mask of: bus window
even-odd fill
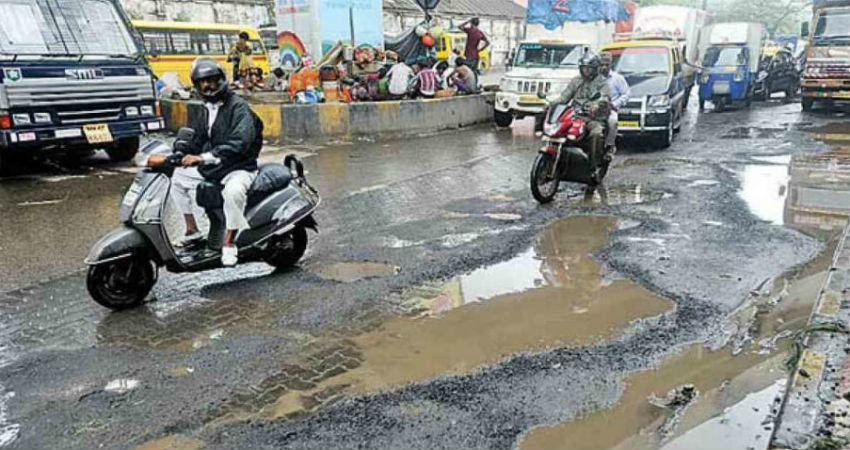
[[[171,31],[171,41],[173,52],[173,54],[195,54],[195,50],[193,50],[192,45],[191,35],[187,32],[177,32]]]
[[[168,49],[167,41],[168,42],[166,31],[144,30],[142,33],[144,43],[146,50],[149,54],[156,55],[167,53]]]
[[[442,52],[446,50],[446,38],[442,37],[439,39],[437,39],[436,49],[438,52]]]
[[[221,55],[225,53],[225,50],[220,35],[212,34],[207,31],[200,30],[191,33],[192,47],[196,50],[198,54],[205,55]]]

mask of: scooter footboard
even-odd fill
[[[129,257],[140,251],[148,251],[150,245],[146,238],[137,230],[122,225],[122,226],[110,232],[101,238],[92,248],[88,256],[84,261],[86,265],[97,265],[124,258]]]

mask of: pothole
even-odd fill
[[[365,279],[380,277],[390,276],[400,273],[401,267],[388,264],[369,262],[340,262],[322,266],[315,271],[322,279],[346,283],[350,283]]]
[[[660,191],[648,190],[645,186],[638,184],[631,185],[620,185],[608,187],[604,186],[597,189],[592,192],[586,192],[578,195],[577,198],[571,199],[571,203],[575,206],[589,207],[598,206],[612,206],[638,204],[653,202],[665,198],[666,193]]]

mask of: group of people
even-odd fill
[[[579,62],[580,76],[573,79],[566,88],[552,103],[557,104],[565,104],[571,102],[586,109],[588,118],[588,128],[590,139],[590,159],[594,171],[592,177],[595,182],[599,182],[599,172],[603,158],[610,158],[616,151],[615,142],[618,129],[618,110],[625,106],[630,96],[630,89],[624,77],[611,69],[613,58],[611,54],[606,52],[598,56],[588,51]]]

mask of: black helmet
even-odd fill
[[[582,57],[579,62],[579,66],[580,70],[585,67],[589,67],[592,69],[592,73],[589,79],[594,79],[598,74],[599,65],[600,61],[596,54],[591,51],[587,51]],[[583,71],[582,76],[584,77]]]
[[[195,60],[192,66],[191,73],[191,78],[194,88],[205,101],[212,102],[217,102],[223,99],[228,91],[228,85],[225,71],[221,65],[213,59],[206,57],[200,57]],[[218,86],[212,90],[202,91],[199,85],[200,80],[205,79],[212,78],[218,77]]]

